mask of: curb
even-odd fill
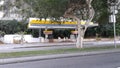
[[[74,45],[76,43],[58,43],[60,44],[56,43],[48,43],[50,44],[46,43],[42,44],[44,43],[40,44],[34,44],[36,45],[32,44],[10,44],[13,46],[8,45],[7,47],[5,44],[1,45],[0,50],[7,49],[13,49],[26,48],[39,47],[48,47],[59,46],[57,47],[61,46],[65,46]]]
[[[8,64],[19,63],[25,62],[36,61],[45,60],[56,59],[65,58],[74,57],[87,56],[94,55],[107,54],[115,53],[119,53],[120,51],[119,49],[113,49],[115,50],[110,51],[112,50],[100,51],[93,52],[95,51],[89,52],[83,52],[79,53],[65,54],[60,54],[52,55],[38,56],[27,57],[13,58],[4,59],[0,59],[0,65]]]
[[[67,44],[48,44],[40,46],[24,46],[14,47],[13,49],[25,48],[29,48],[38,47],[52,47],[57,46],[55,47],[66,46],[72,46],[76,44],[74,43],[68,43],[70,44],[65,45]]]

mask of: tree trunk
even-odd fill
[[[94,0],[84,0],[87,2],[85,3],[87,4],[82,4],[82,0],[79,0],[77,1],[81,3],[79,3],[74,2],[73,4],[73,0],[69,2],[71,3],[68,5],[70,5],[68,9],[65,13],[64,16],[70,18],[72,18],[76,20],[78,24],[77,23],[78,29],[78,35],[76,45],[77,48],[83,48],[83,41],[84,35],[87,29],[89,24],[93,18],[95,13],[95,12],[91,4],[91,2]],[[88,17],[86,24],[83,26],[86,28],[83,29],[81,25],[81,19],[83,18],[78,18],[77,15],[73,14],[76,13],[75,10],[79,11],[78,10],[79,7],[79,10],[85,10],[81,7],[83,7],[83,5],[86,5],[87,11],[86,9],[85,14],[82,15],[85,16],[86,16],[86,12]],[[82,16],[81,15],[81,17],[82,17]]]
[[[77,21],[78,31],[78,35],[76,45],[77,48],[83,48],[83,38],[84,34],[83,36],[84,32],[83,34],[84,31],[82,31],[81,21],[78,17],[71,14],[72,15],[68,14],[65,13],[64,16],[67,17],[75,19]]]
[[[83,48],[83,44],[82,35],[81,24],[80,19],[77,18],[78,26],[78,35],[76,45],[77,48]]]

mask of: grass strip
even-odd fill
[[[95,51],[106,50],[110,50],[114,49],[114,46],[105,46],[103,47],[96,47],[82,48],[83,49],[79,48],[65,48],[57,49],[49,50],[45,50],[31,51],[26,51],[18,52],[4,53],[0,53],[0,59],[6,58],[10,58],[23,57],[36,56],[40,55],[38,56],[42,55],[46,55],[59,54],[68,54],[72,53],[85,52]],[[120,47],[116,47],[119,48],[120,48]]]

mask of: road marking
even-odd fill
[[[116,67],[119,68],[120,68],[120,67]]]

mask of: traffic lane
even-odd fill
[[[120,53],[114,53],[110,54],[103,54],[97,55],[83,56],[76,57],[64,58],[57,59],[45,60],[32,61],[30,62],[18,63],[12,64],[0,65],[0,68],[116,68],[120,67],[120,58],[119,60],[120,56]]]
[[[63,45],[60,44],[60,45],[58,44],[56,45],[54,44],[53,46],[51,43],[50,45],[48,44],[48,45],[47,44],[44,44],[45,46],[41,46],[42,44],[41,45],[40,44],[39,45],[37,44],[34,47],[33,45],[30,46],[31,45],[27,46],[27,45],[25,45],[21,47],[21,46],[19,47],[19,46],[11,47],[10,49],[9,47],[0,47],[0,53],[7,53],[7,52],[36,51],[36,50],[53,50],[53,49],[60,49],[60,48],[75,48],[76,46],[75,43],[72,44],[63,44]],[[106,41],[103,42],[103,41],[97,41],[97,42],[84,42],[84,46],[82,46],[86,48],[86,47],[102,47],[102,46],[113,46],[114,45],[114,42],[111,41],[108,41],[106,42]],[[117,47],[120,42],[117,42]],[[47,45],[47,46],[46,46]],[[48,46],[49,45],[49,46]]]
[[[51,46],[45,47],[47,46],[43,47],[39,46],[35,46],[21,47],[10,48],[4,49],[5,48],[0,49],[0,53],[4,53],[13,52],[17,52],[26,51],[30,51],[43,50],[49,50],[58,49],[63,48],[61,49],[66,48],[76,48],[75,44],[71,44],[67,45],[69,44],[65,44],[63,45]],[[113,46],[113,42],[84,42],[84,46],[82,46],[86,48],[87,47],[96,47],[109,46]]]

